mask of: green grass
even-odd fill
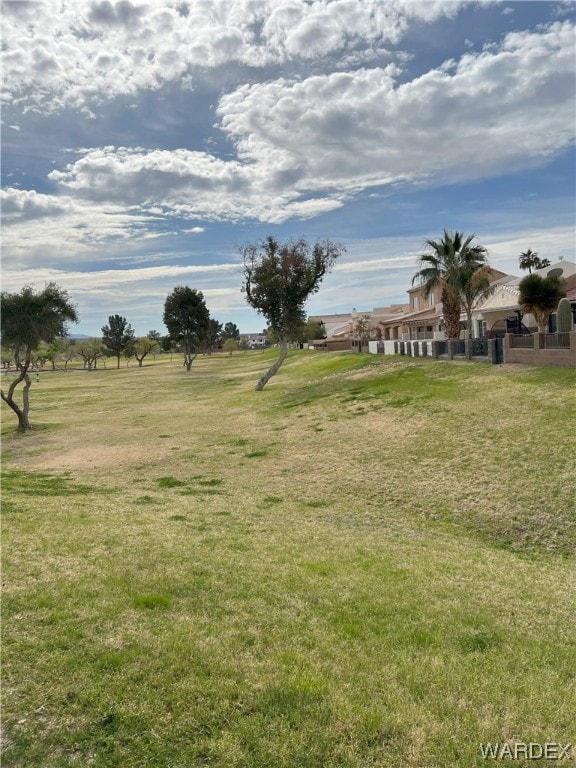
[[[484,765],[480,743],[575,741],[574,609],[576,530],[574,470],[574,371],[376,357],[344,353],[293,353],[261,394],[252,390],[274,352],[198,357],[190,373],[162,358],[145,368],[52,374],[31,389],[32,421],[44,428],[19,436],[6,409],[3,422],[3,764],[16,768],[61,768],[78,765],[126,768],[294,768],[465,768]]]

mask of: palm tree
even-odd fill
[[[419,256],[420,269],[413,278],[412,284],[419,281],[425,299],[435,288],[440,287],[446,336],[450,339],[458,339],[460,334],[460,317],[462,306],[462,295],[473,274],[487,263],[487,250],[482,245],[472,245],[475,235],[466,236],[460,232],[450,233],[445,229],[441,241],[426,240],[425,244],[433,251]]]
[[[545,333],[549,317],[558,305],[560,300],[564,295],[564,280],[558,276],[552,275],[545,277],[534,274],[529,274],[520,281],[519,286],[520,293],[519,306],[523,314],[532,314],[536,320],[539,332]]]
[[[519,265],[520,269],[524,270],[528,269],[530,275],[533,269],[537,270],[551,265],[549,259],[543,259],[539,258],[538,253],[528,249],[527,251],[520,254],[519,261]]]

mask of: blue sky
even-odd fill
[[[124,314],[139,334],[162,327],[163,300],[177,284],[202,290],[213,318],[236,322],[243,332],[261,331],[266,322],[247,306],[242,295],[239,247],[267,236],[338,240],[348,251],[308,305],[309,314],[363,310],[404,301],[425,239],[439,237],[444,229],[475,233],[497,268],[518,275],[518,255],[529,248],[552,261],[574,258],[575,166],[575,2],[486,2],[371,0],[49,0],[36,2],[3,1],[2,188],[3,290],[14,291],[31,282],[41,288],[49,279],[66,288],[78,306],[81,321],[73,331],[98,336],[109,314]]]

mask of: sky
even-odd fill
[[[362,311],[404,301],[426,239],[439,239],[444,229],[476,235],[494,267],[518,275],[518,255],[529,248],[552,261],[575,259],[575,2],[489,2],[370,0],[9,0],[2,3],[2,290],[12,292],[32,283],[39,290],[50,280],[68,291],[81,317],[72,332],[99,336],[111,313],[125,316],[139,335],[163,329],[162,314],[165,297],[179,284],[203,291],[212,318],[237,324],[244,333],[262,331],[266,321],[247,305],[242,292],[241,248],[267,237],[339,241],[347,250],[306,306],[309,314]]]

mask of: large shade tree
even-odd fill
[[[438,241],[426,239],[425,244],[431,251],[419,256],[418,262],[420,269],[414,276],[412,283],[418,282],[426,299],[434,289],[440,288],[446,338],[457,339],[460,334],[460,316],[463,304],[462,297],[467,284],[475,273],[487,263],[487,252],[484,246],[472,243],[476,235],[467,236],[457,231],[453,233],[444,230],[442,238]]]
[[[32,362],[33,351],[43,342],[49,343],[58,338],[64,338],[67,334],[67,322],[78,323],[78,315],[75,307],[71,302],[67,291],[51,282],[41,291],[36,292],[31,286],[24,287],[19,293],[2,292],[0,304],[2,344],[11,347],[14,351],[14,360],[18,373],[6,392],[0,390],[0,396],[18,417],[18,431],[25,432],[31,428],[29,420],[29,393],[31,382],[28,372]],[[22,402],[20,406],[15,399],[17,387],[23,383]]]
[[[545,277],[535,274],[529,274],[520,281],[519,286],[520,295],[519,300],[520,310],[525,314],[532,314],[537,322],[539,331],[545,334],[550,315],[555,311],[561,299],[565,294],[564,289],[565,283],[563,279],[556,275],[549,275]]]
[[[165,302],[163,317],[163,321],[168,331],[170,341],[181,349],[184,355],[184,364],[188,372],[191,370],[192,362],[199,352],[206,348],[210,327],[210,315],[204,299],[203,293],[187,286],[177,286],[168,296]]]
[[[280,350],[278,358],[256,384],[256,391],[262,390],[271,377],[277,372],[286,357],[288,341],[299,334],[306,319],[304,305],[309,296],[317,292],[323,278],[332,268],[336,260],[345,250],[341,244],[325,241],[310,245],[305,239],[291,240],[281,245],[274,237],[268,236],[264,241],[241,248],[240,253],[243,259],[243,288],[248,304],[266,319],[269,327],[277,339]]]

